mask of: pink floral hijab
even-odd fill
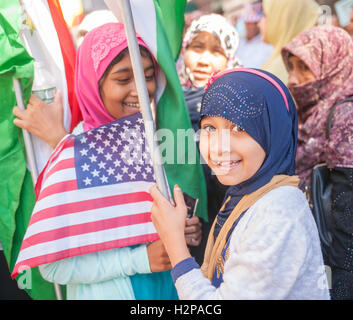
[[[297,103],[299,124],[298,131],[297,170],[304,183],[309,185],[312,169],[315,164],[326,162],[330,167],[341,166],[353,166],[353,112],[352,103],[344,103],[335,109],[329,141],[327,141],[325,135],[327,117],[331,108],[335,103],[353,95],[353,41],[349,34],[340,28],[331,26],[318,26],[300,34],[282,49],[282,57],[288,70],[288,55],[293,54],[305,62],[315,76],[315,80],[298,85],[288,85]]]
[[[78,49],[76,63],[75,88],[76,93],[83,118],[83,126],[85,131],[89,130],[104,124],[117,120],[107,112],[100,95],[98,82],[113,59],[128,46],[123,23],[109,23],[94,29],[87,33],[82,43]],[[137,36],[138,44],[148,48],[140,36]]]

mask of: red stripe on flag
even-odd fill
[[[154,233],[145,235],[137,236],[121,239],[109,241],[102,243],[89,245],[76,248],[72,248],[54,253],[50,254],[47,254],[33,258],[22,261],[16,264],[12,273],[11,276],[14,280],[18,276],[19,272],[21,272],[27,269],[41,265],[53,262],[67,258],[90,253],[123,247],[130,246],[137,244],[145,243],[158,240],[159,238],[158,233]]]
[[[153,201],[151,195],[147,192],[135,192],[133,193],[117,195],[95,199],[83,200],[84,201],[73,202],[43,209],[37,212],[34,212],[30,221],[30,224],[43,220],[62,215],[85,211],[119,205],[147,201]]]
[[[35,192],[36,198],[38,198],[42,185],[43,180],[47,170],[47,168],[49,168],[51,163],[57,159],[62,150],[69,148],[74,146],[74,139],[70,138],[66,138],[60,142],[54,150],[52,154],[49,158],[45,167],[44,168],[41,172],[37,180],[35,187]]]
[[[45,188],[40,192],[39,197],[37,201],[39,201],[51,195],[58,193],[67,192],[75,190],[77,190],[77,180],[69,180],[71,181],[60,182],[53,184]]]
[[[43,243],[57,240],[68,237],[80,235],[90,233],[94,233],[100,231],[137,224],[147,223],[152,221],[151,218],[150,213],[146,212],[142,213],[136,214],[94,221],[75,225],[72,225],[43,232],[38,233],[25,239],[22,244],[21,251],[29,247]]]
[[[56,164],[49,170],[46,176],[46,180],[47,179],[54,173],[58,171],[67,169],[76,167],[75,166],[75,163],[74,158],[68,158],[70,159],[66,159],[62,160]]]

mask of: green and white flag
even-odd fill
[[[143,39],[156,59],[162,71],[158,74],[156,95],[157,105],[157,117],[156,121],[157,129],[166,129],[173,135],[173,139],[166,139],[167,143],[159,143],[163,158],[164,151],[169,152],[173,149],[174,161],[167,161],[164,165],[170,187],[177,183],[185,193],[199,199],[196,215],[207,221],[207,196],[205,180],[195,143],[191,135],[183,139],[183,134],[193,132],[181,85],[177,74],[175,62],[178,56],[182,41],[184,22],[184,13],[186,5],[186,0],[130,0],[133,18],[136,31]],[[119,21],[123,21],[117,0],[104,0],[108,7],[117,17]]]

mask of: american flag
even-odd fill
[[[136,113],[76,136],[72,135],[62,141],[52,154],[43,173],[43,178],[38,182],[37,189],[40,190],[12,275],[13,279],[23,270],[70,257],[94,252],[153,241],[159,239],[151,220],[150,211],[153,202],[148,190],[155,182],[150,153],[146,144],[143,120],[140,113]]]

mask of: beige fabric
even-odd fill
[[[214,222],[209,235],[205,252],[204,261],[201,267],[204,276],[212,281],[213,276],[217,261],[221,255],[226,243],[226,238],[230,229],[236,220],[241,214],[243,212],[249,208],[260,198],[273,189],[283,186],[298,186],[299,182],[299,178],[297,176],[275,175],[269,183],[254,192],[243,197],[234,209],[221,229],[216,241],[214,241],[213,233],[217,217]],[[223,211],[225,204],[229,201],[229,197],[221,209]]]
[[[319,12],[319,5],[313,0],[263,0],[263,7],[266,18],[266,41],[273,45],[274,49],[271,55],[262,67],[262,69],[272,73],[282,80],[286,85],[288,82],[288,73],[282,60],[281,53],[282,48],[300,33],[314,26],[318,20]]]

